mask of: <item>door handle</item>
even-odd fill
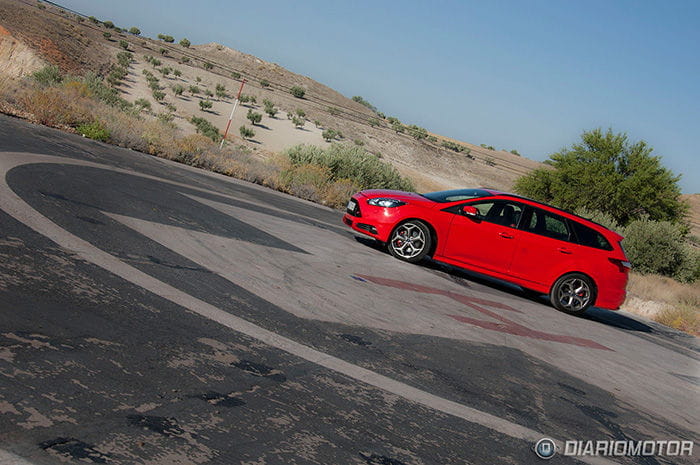
[[[499,235],[501,237],[507,239],[513,239],[513,236],[509,234],[504,232],[500,232]]]
[[[566,248],[558,248],[558,251],[564,254],[572,254],[572,251]]]

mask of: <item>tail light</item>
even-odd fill
[[[613,258],[609,258],[609,261],[614,264],[618,267],[620,272],[625,272],[629,271],[632,267],[631,263],[629,262],[630,261]]]

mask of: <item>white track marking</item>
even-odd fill
[[[534,443],[547,435],[493,415],[426,392],[299,343],[237,317],[177,289],[127,264],[63,229],[34,209],[17,195],[7,184],[6,175],[11,168],[30,163],[53,163],[89,166],[136,175],[137,173],[88,162],[44,155],[0,152],[0,207],[14,218],[63,247],[72,251],[84,259],[139,287],[233,330],[258,340],[268,345],[377,388],[396,394],[408,400],[490,429],[514,438]],[[609,465],[615,463],[599,457],[580,457],[576,459],[591,464]],[[558,447],[563,448],[563,442],[555,439]],[[139,175],[145,177],[164,181],[155,177]]]

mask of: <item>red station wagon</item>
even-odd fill
[[[386,244],[390,253],[400,260],[416,263],[427,257],[452,265],[508,281],[529,290],[548,295],[553,306],[562,311],[573,314],[584,313],[591,305],[612,310],[618,309],[625,299],[630,264],[621,245],[622,236],[594,222],[545,204],[511,194],[488,189],[462,189],[421,194],[389,190],[366,190],[352,195],[342,221],[351,228]]]

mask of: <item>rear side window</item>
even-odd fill
[[[576,237],[576,241],[578,244],[599,249],[608,250],[613,250],[613,249],[608,240],[606,240],[604,236],[591,228],[588,227],[575,221],[569,222],[572,226]]]
[[[526,231],[540,235],[564,241],[570,241],[570,233],[568,229],[566,220],[561,216],[539,209],[533,208],[529,216],[524,223],[521,228]]]

